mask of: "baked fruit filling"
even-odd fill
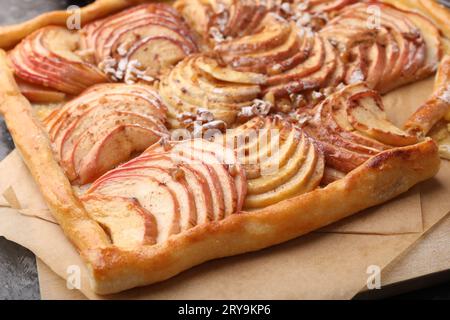
[[[123,81],[127,83],[132,83],[140,80],[148,82],[152,82],[168,69],[187,56],[197,51],[197,46],[191,34],[183,20],[176,10],[167,4],[145,4],[124,11],[101,20],[96,21],[84,27],[81,31],[81,48],[88,59],[98,65],[109,77],[113,81]]]
[[[268,13],[252,34],[220,43],[215,46],[214,50],[218,52],[225,63],[236,70],[261,73],[269,75],[267,81],[264,85],[264,90],[273,92],[277,96],[283,96],[308,90],[319,89],[324,87],[337,85],[342,79],[344,69],[336,50],[332,45],[317,34],[305,29],[298,28],[293,21],[288,21],[274,13]]]
[[[79,34],[71,32],[64,27],[50,26],[38,30],[26,38],[10,52],[9,57],[16,76],[26,82],[39,85],[72,95],[77,95],[87,88],[95,84],[108,81],[106,77],[95,65],[83,61],[81,57],[74,52],[78,49],[80,38]]]
[[[434,73],[440,59],[441,49],[441,43],[439,31],[429,20],[416,13],[401,11],[389,5],[377,4],[371,7],[370,3],[359,3],[346,8],[320,31],[321,35],[327,39],[337,47],[347,63],[345,78],[346,83],[366,81],[370,87],[384,93],[404,84],[422,79]]]
[[[109,82],[124,82],[128,84],[141,83],[151,84],[182,59],[198,50],[197,46],[191,33],[183,19],[174,8],[166,4],[143,4],[86,25],[80,31],[71,31],[64,27],[50,26],[42,28],[24,39],[9,55],[16,77],[20,78],[22,92],[33,102],[60,102],[65,96],[60,94],[77,95],[94,84]],[[30,87],[31,83],[40,87]]]
[[[70,181],[77,184],[85,184],[91,182],[107,171],[120,163],[128,160],[132,155],[143,151],[149,146],[169,134],[164,124],[166,120],[166,108],[155,91],[146,85],[102,84],[91,87],[76,98],[50,113],[43,121],[53,145],[55,155]]]
[[[180,142],[161,143],[149,148],[140,156],[110,171],[94,182],[81,199],[91,216],[105,227],[116,245],[125,247],[138,244],[159,243],[165,241],[172,235],[188,230],[192,227],[214,221],[219,221],[234,213],[240,212],[246,193],[245,172],[238,162],[234,152],[215,143],[199,139]],[[117,208],[113,214],[109,213]]]
[[[264,82],[266,77],[260,74],[246,73],[235,71],[226,67],[222,66],[214,59],[204,55],[193,55],[183,60],[173,68],[169,74],[162,79],[159,85],[159,91],[162,98],[168,107],[168,114],[170,123],[173,128],[182,126],[179,116],[185,113],[195,113],[200,108],[205,108],[213,114],[215,120],[222,120],[231,126],[235,121],[237,115],[243,107],[251,105],[253,100],[259,97],[261,93],[261,88],[259,84]]]
[[[372,157],[386,150],[416,144],[428,134],[450,142],[448,125],[450,57],[443,58],[437,77],[435,92],[402,129],[395,126],[386,116],[380,95],[400,86],[429,76],[435,72],[442,55],[440,32],[430,21],[418,14],[373,1],[335,0],[178,0],[173,4],[143,4],[90,23],[75,32],[56,26],[45,27],[29,35],[9,53],[9,59],[22,93],[33,103],[58,103],[43,121],[57,159],[89,214],[107,231],[114,245],[125,248],[162,243],[172,236],[247,211],[263,208],[312,191],[340,179]],[[188,132],[180,142],[179,129]],[[440,148],[449,155],[447,142]]]
[[[316,188],[321,182],[324,170],[324,160],[323,153],[313,140],[296,125],[278,116],[256,117],[244,124],[228,132],[225,139],[228,146],[233,145],[247,175],[247,195],[244,206],[247,209],[266,207],[281,201],[310,191]]]
[[[388,120],[383,108],[381,98],[377,92],[368,88],[367,84],[359,83],[347,86],[332,94],[310,111],[303,114],[303,130],[310,134],[320,146],[325,155],[327,169],[331,169],[326,176],[326,182],[334,181],[336,177],[340,177],[354,169],[376,154],[394,147],[399,147],[414,144],[419,141],[417,137],[398,128]]]

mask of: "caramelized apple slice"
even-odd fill
[[[112,128],[105,135],[96,134],[99,139],[93,140],[90,132],[80,137],[79,141],[74,146],[71,161],[74,165],[75,172],[78,172],[80,185],[91,182],[116,164],[127,160],[134,154],[144,150],[150,145],[157,142],[161,137],[161,133],[144,127],[137,124],[123,124]]]
[[[159,36],[149,37],[135,43],[128,53],[127,57],[128,61],[138,61],[141,65],[146,66],[145,71],[145,75],[150,77],[159,78],[163,72],[184,58],[189,53],[189,49],[184,46],[184,44],[176,40]]]
[[[89,183],[108,170],[120,163],[129,159],[136,153],[144,151],[147,147],[156,142],[163,136],[167,136],[168,132],[164,124],[166,117],[166,109],[153,89],[143,85],[102,84],[91,88],[83,94],[49,115],[44,121],[56,155],[70,180],[80,184]]]
[[[23,80],[19,78],[16,78],[16,81],[19,87],[20,91],[30,102],[35,103],[58,103],[63,102],[66,98],[66,94],[62,92],[53,90],[49,90],[49,89],[43,86],[32,84]]]
[[[162,98],[168,108],[169,121],[172,127],[177,127],[181,126],[177,118],[178,115],[187,112],[195,113],[200,108],[206,108],[214,115],[215,120],[223,120],[228,124],[232,124],[243,106],[251,106],[261,92],[259,85],[246,83],[251,75],[236,78],[237,74],[225,67],[221,70],[217,70],[218,64],[209,59],[204,59],[202,55],[193,55],[180,62],[168,75],[164,76],[160,84],[159,89]],[[235,82],[223,80],[227,78],[242,81],[244,82]],[[205,64],[211,62],[212,64],[211,68],[206,67]],[[196,62],[200,60],[200,67]],[[215,78],[217,74],[221,79]]]
[[[347,106],[347,114],[350,121],[354,128],[383,143],[394,146],[404,146],[413,144],[418,142],[416,137],[408,134],[388,121],[383,109],[381,107],[381,100],[373,98],[373,93],[367,92],[364,94],[360,94],[350,97]]]
[[[226,165],[222,162],[236,161],[234,151],[227,149],[221,149],[220,145],[203,140],[188,140],[181,142],[171,142],[156,144],[147,149],[142,155],[110,171],[95,181],[82,197],[87,209],[94,218],[108,228],[119,228],[115,233],[127,234],[139,226],[137,218],[134,213],[128,212],[129,218],[133,223],[125,221],[121,229],[117,224],[117,212],[108,213],[109,209],[116,206],[122,206],[121,199],[131,199],[137,208],[131,206],[127,209],[142,209],[138,212],[153,213],[158,229],[157,244],[167,240],[170,236],[206,222],[223,219],[228,215],[239,211],[245,197],[246,187],[245,175],[238,163],[234,170],[226,170]],[[222,205],[225,205],[225,210],[216,211],[213,193],[215,186],[220,187]],[[101,201],[88,202],[100,198]]]
[[[156,224],[158,229],[157,244],[166,240],[172,235],[179,233],[181,228],[180,223],[180,205],[174,191],[164,184],[164,182],[154,177],[147,176],[131,175],[111,175],[107,178],[93,184],[86,194],[87,196],[96,195],[127,198],[136,200],[140,207],[153,214],[156,220]]]
[[[398,9],[390,5],[381,3],[377,4],[382,13],[379,19],[379,26],[373,28],[371,24],[375,22],[369,10],[371,3],[359,3],[345,8],[320,31],[321,35],[334,43],[344,57],[351,62],[345,78],[347,84],[366,80],[371,87],[383,93],[410,82],[425,78],[434,72],[441,55],[441,40],[438,34],[438,29],[429,21],[419,14]]]
[[[318,186],[323,176],[324,164],[323,156],[316,146],[308,140],[310,138],[304,138],[306,139],[304,144],[299,144],[299,148],[306,148],[305,154],[299,157],[305,161],[296,170],[290,171],[296,173],[284,183],[278,185],[273,189],[261,193],[251,194],[248,195],[245,201],[245,208],[254,208],[265,207],[283,200],[311,191]],[[289,174],[289,170],[280,172],[280,173]]]
[[[24,39],[18,46],[10,52],[10,59],[16,75],[26,81],[73,95],[78,94],[86,88],[97,83],[107,82],[106,76],[98,69],[95,66],[85,62],[76,53],[80,39],[77,33],[73,33],[62,27],[50,26],[40,29]]]
[[[216,60],[209,58],[205,56],[201,56],[196,60],[196,64],[200,70],[209,74],[215,79],[232,83],[255,84],[264,84],[266,81],[266,76],[262,74],[257,73],[245,72],[241,72],[233,70],[228,68],[224,68],[219,65]]]
[[[143,82],[148,83],[152,82],[185,57],[197,51],[197,46],[185,23],[176,11],[170,5],[159,3],[161,4],[145,4],[131,8],[114,15],[88,25],[82,31],[83,39],[82,43],[86,46],[86,49],[95,48],[94,60],[109,76],[113,81],[123,81],[127,83]]]
[[[138,201],[132,198],[126,198],[114,196],[107,196],[96,194],[90,194],[80,198],[90,216],[102,226],[108,233],[114,245],[125,248],[132,248],[138,246],[155,244],[158,232],[155,218],[150,212],[145,210],[139,205]]]
[[[337,177],[352,170],[373,156],[394,146],[402,146],[417,143],[417,138],[404,132],[388,121],[384,112],[380,96],[376,92],[371,90],[364,84],[359,83],[347,86],[328,97],[314,109],[303,129],[312,136],[321,147],[324,153],[327,167],[337,174],[327,174],[326,179],[328,183],[333,177]]]
[[[174,153],[159,153],[142,156],[119,167],[122,169],[124,168],[133,169],[141,167],[160,167],[171,171],[174,176],[186,186],[194,199],[196,212],[196,221],[193,225],[203,223],[214,220],[213,197],[211,192],[215,192],[215,184],[209,184],[212,180],[210,176],[209,170],[205,165],[200,162],[195,162]],[[210,177],[209,180],[206,176]]]

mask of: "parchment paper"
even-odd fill
[[[78,255],[48,213],[37,189],[17,154],[13,153],[0,166],[0,195],[9,189],[8,198],[22,213],[14,209],[0,208],[0,234],[30,249],[54,272],[63,278],[67,277],[68,266],[79,266],[81,273],[81,292],[89,298],[178,299],[213,299],[217,298],[252,299],[309,299],[316,298],[349,299],[363,288],[368,278],[367,268],[374,264],[382,269],[409,248],[450,211],[450,163],[445,161],[437,177],[422,184],[408,193],[386,204],[351,217],[335,225],[292,241],[254,253],[212,261],[187,271],[176,277],[162,283],[108,297],[100,297],[90,291],[86,272]],[[422,85],[416,84],[386,96],[386,107],[388,114],[402,115],[418,107],[431,91],[432,80],[426,80]],[[398,116],[397,123],[404,121]],[[11,197],[11,189],[16,198]]]

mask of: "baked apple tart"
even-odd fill
[[[213,259],[261,249],[302,235],[372,206],[388,201],[436,174],[440,164],[439,154],[449,155],[450,57],[444,55],[447,41],[439,23],[450,11],[435,4],[432,10],[409,11],[395,1],[301,0],[179,0],[174,2],[99,0],[81,10],[83,25],[76,31],[64,27],[68,13],[53,12],[16,26],[0,28],[0,58],[0,108],[16,144],[55,218],[87,264],[94,290],[100,294],[108,294],[165,280],[195,265]],[[403,128],[396,126],[385,113],[381,95],[401,86],[435,74],[435,92],[409,119]]]

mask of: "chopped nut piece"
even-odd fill
[[[255,99],[254,101],[253,99],[253,105],[249,106],[242,107],[240,112],[238,113],[237,118],[239,122],[245,121],[255,116],[266,116],[270,112],[273,107],[273,105],[271,102],[259,99]]]

